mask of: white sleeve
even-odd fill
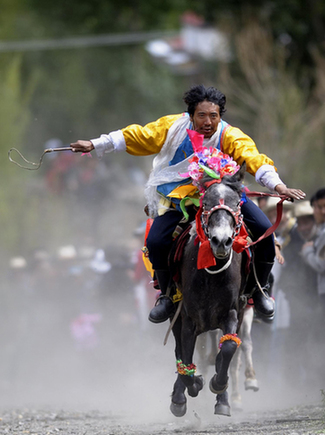
[[[267,188],[272,191],[274,191],[276,186],[279,184],[285,184],[280,178],[274,167],[271,165],[262,165],[257,171],[255,175],[255,179],[257,183],[258,183],[262,186]]]
[[[126,145],[123,134],[121,130],[117,130],[112,132],[108,134],[102,134],[99,138],[91,139],[91,141],[93,144],[98,158],[102,158],[105,153],[109,153],[113,151],[118,152],[126,150]]]

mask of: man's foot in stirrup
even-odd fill
[[[156,304],[149,314],[149,320],[154,323],[161,323],[167,320],[174,312],[174,304],[172,300],[172,299],[167,296],[163,295],[161,295],[157,300]]]
[[[256,311],[261,317],[263,320],[267,321],[271,321],[274,319],[275,309],[275,303],[274,299],[269,296],[268,293],[267,289],[264,288],[263,291],[265,295],[258,289],[255,290],[252,297],[254,302],[254,306]]]

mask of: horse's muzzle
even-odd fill
[[[228,257],[232,248],[233,240],[231,237],[227,237],[222,240],[220,240],[216,237],[212,237],[210,240],[210,245],[213,253],[216,258],[221,259]]]

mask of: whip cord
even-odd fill
[[[45,149],[41,156],[39,161],[38,163],[32,162],[26,159],[19,150],[15,148],[11,148],[8,152],[8,157],[11,162],[15,164],[21,168],[28,170],[35,170],[39,169],[42,163],[44,155],[51,152],[66,151],[72,151],[72,147],[62,147],[60,148],[51,148]],[[29,167],[21,164],[14,160],[11,156],[11,155],[13,151],[14,151],[20,156],[23,161],[32,166],[33,167]]]

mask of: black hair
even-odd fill
[[[322,188],[320,189],[314,194],[312,198],[313,202],[314,202],[320,199],[325,199],[325,188]]]
[[[196,108],[198,104],[204,101],[208,101],[213,103],[219,106],[220,114],[221,118],[226,111],[225,106],[226,102],[226,98],[224,94],[216,88],[212,87],[207,88],[203,85],[192,86],[189,91],[185,92],[183,99],[185,103],[186,103],[188,107],[187,112],[188,110],[189,115],[193,116]]]

